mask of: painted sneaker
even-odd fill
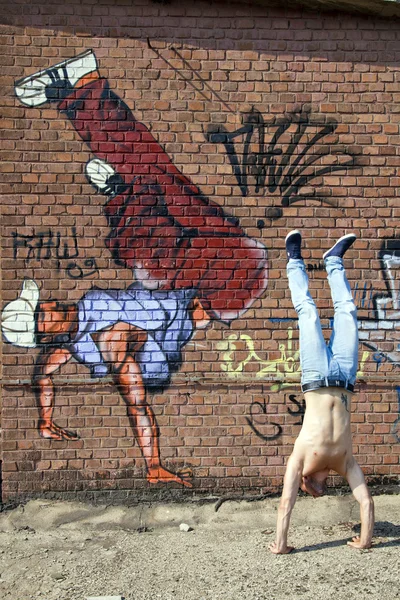
[[[19,80],[15,84],[15,91],[17,96],[21,103],[29,107],[38,106],[50,101],[59,101],[63,99],[79,80],[97,71],[97,63],[96,58],[92,50],[88,50],[75,57],[57,64],[50,68]]]
[[[100,159],[96,158],[87,162],[85,170],[88,181],[95,187],[97,191],[110,197],[113,197],[125,191],[128,186],[110,164]]]
[[[347,234],[341,237],[328,251],[323,254],[323,259],[325,260],[329,257],[334,257],[332,256],[343,258],[345,253],[352,245],[356,239],[356,235],[352,233],[351,234]]]
[[[302,259],[301,250],[301,246],[302,238],[301,234],[299,230],[293,230],[285,237],[285,242],[287,254],[288,259]]]

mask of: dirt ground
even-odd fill
[[[120,506],[98,507],[83,504],[35,500],[22,507],[0,513],[0,597],[5,600],[84,600],[90,596],[121,596],[127,600],[242,600],[351,599],[388,600],[400,597],[400,496],[379,496],[375,498],[377,520],[373,549],[361,551],[352,550],[346,543],[359,528],[357,505],[349,498],[326,497],[318,500],[303,498],[296,504],[289,540],[297,549],[290,555],[274,556],[266,549],[274,537],[277,499],[255,502],[225,502],[216,513],[214,505],[165,505],[130,508]],[[194,529],[189,532],[179,531],[180,523],[186,523]]]

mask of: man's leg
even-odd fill
[[[129,419],[146,464],[147,478],[150,483],[164,482],[163,483],[175,482],[192,488],[189,482],[161,466],[159,446],[159,432],[154,413],[146,400],[146,393],[139,365],[134,358],[134,354],[144,345],[147,333],[121,321],[112,327],[102,332],[96,336],[96,342],[103,357],[109,365],[114,382],[126,404]]]
[[[343,264],[343,256],[346,251],[354,242],[356,237],[350,234],[340,239],[324,257],[334,308],[334,319],[332,335],[329,343],[329,347],[341,370],[350,384],[354,384],[356,377],[358,362],[358,338],[357,311]]]
[[[39,416],[38,429],[40,437],[59,441],[66,440],[77,440],[79,437],[76,432],[60,427],[54,422],[53,418],[55,395],[55,390],[53,380],[53,375],[65,364],[67,364],[72,357],[68,350],[62,348],[52,347],[50,344],[43,347],[42,351],[37,358],[34,371],[33,384],[33,389],[37,398],[39,411]]]
[[[287,248],[296,235],[300,237],[296,247],[288,251],[289,260],[287,266],[287,272],[293,305],[298,315],[298,320],[300,336],[300,359],[302,374],[302,385],[325,378],[328,373],[328,360],[326,344],[322,332],[318,311],[308,289],[308,278],[303,260],[301,256],[301,236],[299,232],[290,232],[285,240]]]

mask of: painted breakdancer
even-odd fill
[[[294,548],[286,544],[291,513],[295,503],[299,487],[316,498],[324,494],[326,482],[330,469],[346,478],[360,507],[361,521],[361,534],[348,544],[355,548],[370,548],[374,522],[374,506],[362,472],[353,455],[352,448],[350,418],[350,399],[354,389],[358,360],[358,331],[355,305],[343,266],[343,255],[357,238],[353,233],[342,237],[323,255],[334,306],[334,319],[332,335],[328,346],[324,340],[317,310],[308,290],[308,279],[301,253],[301,233],[295,229],[286,236],[286,247],[288,259],[287,272],[293,305],[298,314],[300,337],[300,358],[302,373],[302,390],[305,395],[306,409],[303,425],[287,465],[282,495],[278,511],[276,540],[269,548],[275,554],[287,554]]]
[[[83,54],[16,82],[15,90],[18,98],[26,106],[41,106],[50,101],[68,118],[79,135],[96,157],[87,164],[86,171],[89,181],[108,198],[104,211],[111,230],[105,242],[117,262],[133,270],[135,279],[148,289],[178,290],[196,288],[199,300],[212,317],[227,323],[244,313],[265,290],[267,282],[267,254],[264,244],[245,235],[237,220],[227,216],[219,205],[201,194],[200,190],[180,172],[146,127],[136,120],[131,110],[110,88],[107,79],[100,76],[95,55],[90,49]]]
[[[42,437],[55,440],[76,439],[76,434],[60,427],[53,421],[54,397],[53,375],[72,358],[86,365],[95,379],[110,375],[127,405],[130,422],[146,463],[148,481],[152,483],[174,481],[190,487],[188,481],[161,466],[159,448],[159,433],[154,413],[148,402],[148,392],[168,387],[171,374],[181,366],[182,350],[196,328],[207,326],[213,319],[228,323],[241,315],[264,293],[267,283],[267,251],[263,244],[247,236],[235,220],[227,216],[219,205],[202,195],[199,189],[175,167],[166,153],[143,124],[137,121],[129,108],[109,87],[108,81],[100,76],[95,55],[89,50],[76,57],[16,82],[16,94],[22,104],[32,108],[52,102],[68,119],[95,156],[86,166],[87,179],[108,199],[104,209],[110,229],[106,244],[116,262],[132,269],[136,282],[125,290],[90,290],[76,305],[53,302],[39,302],[38,286],[31,279],[25,282],[21,296],[6,306],[2,316],[3,335],[8,342],[19,346],[43,348],[37,359],[34,382],[40,410],[39,432]]]
[[[148,482],[152,483],[173,481],[191,487],[186,478],[173,473],[162,466],[160,458],[159,433],[154,413],[147,400],[147,391],[165,389],[170,381],[170,375],[182,362],[181,350],[191,337],[194,330],[209,325],[210,319],[191,290],[165,291],[148,291],[135,283],[126,290],[104,290],[95,288],[86,293],[78,303],[39,302],[39,289],[35,281],[26,279],[19,297],[6,305],[2,311],[1,326],[5,341],[17,346],[41,349],[36,361],[33,381],[39,408],[38,432],[42,438],[56,440],[77,440],[78,434],[57,425],[53,418],[55,400],[54,375],[73,358],[90,369],[92,378],[100,378],[109,374],[126,405],[131,426],[145,462]]]

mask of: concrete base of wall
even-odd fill
[[[222,528],[246,529],[275,527],[278,502],[278,498],[270,498],[260,501],[226,501],[219,508],[215,503],[201,504],[162,504],[141,505],[136,507],[118,506],[95,506],[83,503],[34,499],[27,504],[0,514],[0,531],[4,532],[29,528],[39,531],[48,531],[54,529],[101,531],[113,530],[142,531],[149,529],[178,528],[181,523],[185,523],[194,528],[201,525],[215,529]],[[311,498],[299,498],[293,511],[292,526],[326,526],[347,522],[359,522],[358,505],[351,495],[341,496],[328,496],[315,500]],[[377,520],[383,520],[397,522],[399,511],[400,495],[383,495],[375,497]]]

